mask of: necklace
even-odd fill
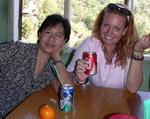
[[[110,64],[108,65],[112,64],[113,56],[114,58],[114,53],[110,54],[106,53],[106,51],[104,51],[104,55],[106,60],[106,64]]]
[[[105,85],[109,79],[111,75],[112,71],[112,69],[114,62],[115,52],[116,54],[115,48],[114,50],[109,48],[109,51],[108,49],[107,51],[105,46],[102,46],[103,51],[104,53],[104,57],[106,62],[105,63],[104,71],[103,74],[104,72],[103,77],[103,85]]]
[[[108,49],[107,51],[105,46],[102,46],[103,52],[104,52],[104,56],[106,61],[107,62],[105,63],[110,65],[111,64],[115,54],[115,49],[110,49],[109,47],[109,51]]]
[[[112,63],[110,64],[105,64],[104,67],[103,73],[100,75],[102,75],[102,79],[100,80],[103,82],[101,82],[103,86],[105,86],[110,78],[112,74],[112,70],[113,64]]]
[[[111,72],[112,64],[108,65],[106,63],[105,68],[105,80],[106,82],[109,78],[110,72]]]
[[[104,74],[106,75],[102,78],[104,78],[103,82],[104,80],[103,84],[105,85],[109,79],[109,78],[111,74],[113,63],[114,62],[113,59],[115,55],[115,53],[114,52],[110,54],[107,53],[105,49],[104,51],[104,55],[106,62],[105,67],[104,71],[105,70]]]

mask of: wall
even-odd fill
[[[144,80],[143,84],[141,88],[142,91],[150,91],[150,61],[145,61],[143,62],[144,76]]]
[[[9,21],[9,16],[8,18],[9,14],[9,2],[6,0],[0,0],[0,43],[9,42],[10,41],[9,36],[10,36],[9,33],[10,33],[9,28],[9,24],[10,26]]]

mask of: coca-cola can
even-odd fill
[[[85,74],[89,75],[93,75],[96,74],[97,70],[97,56],[96,52],[83,52],[83,54],[82,59],[85,60],[86,68]]]

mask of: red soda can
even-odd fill
[[[97,70],[97,56],[96,52],[83,52],[83,54],[82,59],[86,61],[85,63],[86,65],[86,69],[85,74],[89,75],[93,75],[96,74]]]

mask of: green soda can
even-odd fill
[[[73,101],[74,91],[74,87],[70,84],[65,84],[61,86],[60,89],[60,99],[59,106],[61,111],[64,112],[71,112],[73,109]]]

